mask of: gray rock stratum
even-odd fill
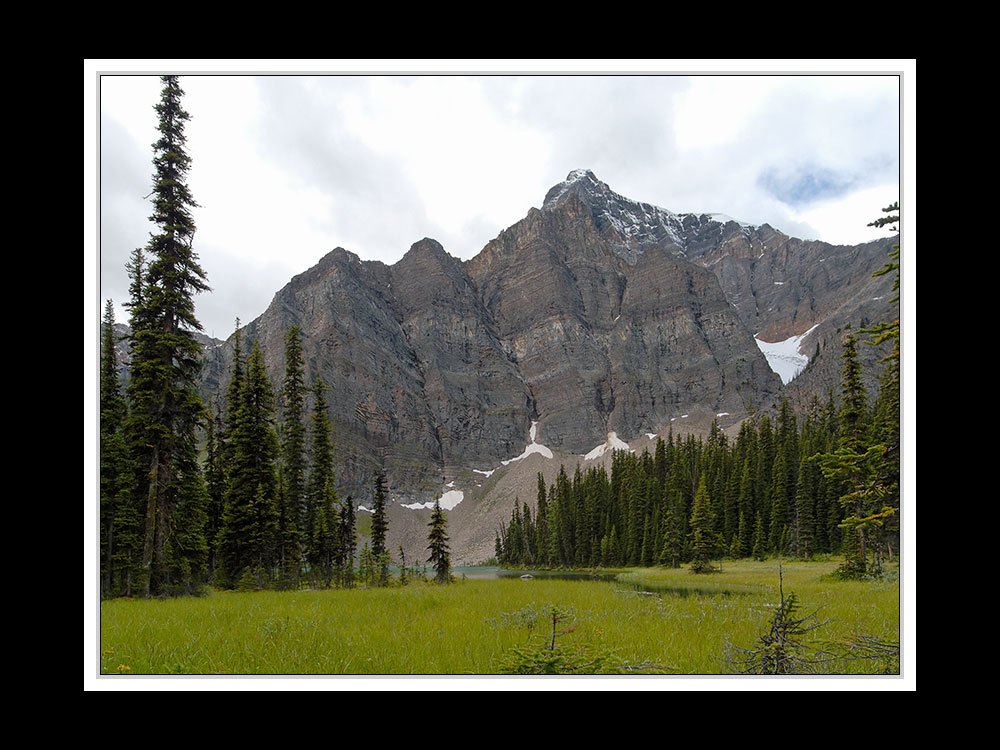
[[[258,339],[276,387],[284,377],[284,335],[293,323],[302,329],[307,382],[320,375],[326,383],[336,439],[339,492],[369,506],[375,471],[385,471],[390,490],[390,549],[402,543],[410,560],[425,558],[427,511],[410,509],[444,493],[451,506],[452,547],[457,562],[474,562],[491,557],[494,533],[523,487],[530,500],[536,472],[575,462],[610,438],[645,445],[649,434],[708,427],[713,418],[733,430],[751,409],[767,409],[789,394],[798,405],[836,385],[841,331],[890,317],[891,278],[871,278],[886,261],[892,239],[849,248],[791,238],[766,225],[753,227],[713,214],[677,214],[619,196],[587,170],[578,170],[548,192],[543,205],[493,239],[474,259],[458,261],[433,239],[421,239],[392,267],[337,248],[279,290],[266,312],[240,330],[246,351]],[[807,333],[799,351],[818,360],[787,386],[771,368],[755,340],[780,341]],[[226,387],[233,340],[206,350],[203,389],[207,395]]]

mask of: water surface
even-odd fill
[[[453,574],[458,578],[487,580],[514,579],[530,576],[526,583],[535,579],[613,582],[624,589],[662,596],[667,595],[684,597],[693,596],[727,596],[751,593],[739,587],[730,588],[708,585],[691,585],[679,586],[673,581],[662,581],[637,579],[630,576],[623,580],[620,572],[593,570],[581,571],[506,569],[494,566],[461,566],[453,569]]]

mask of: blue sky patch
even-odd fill
[[[790,206],[798,208],[814,202],[840,197],[849,191],[855,185],[853,179],[822,167],[804,166],[790,170],[768,169],[759,176],[757,182],[766,192]]]

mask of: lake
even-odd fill
[[[506,569],[493,566],[460,566],[452,569],[453,574],[457,579],[465,578],[471,580],[491,580],[519,578],[529,574],[532,578],[524,582],[529,585],[532,579],[569,580],[600,582],[613,582],[626,589],[658,595],[668,595],[684,597],[695,595],[712,596],[725,596],[749,594],[749,588],[715,586],[707,582],[703,585],[679,586],[674,582],[654,581],[639,579],[633,574],[625,574],[625,578],[618,578],[622,573],[615,571],[586,571]]]

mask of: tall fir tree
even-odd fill
[[[705,572],[711,570],[710,560],[717,555],[719,547],[719,540],[715,530],[714,517],[711,500],[708,494],[706,482],[700,482],[696,491],[690,523],[692,542],[691,546],[692,554],[691,572]]]
[[[436,499],[429,524],[428,547],[430,555],[427,561],[433,565],[435,572],[435,581],[439,583],[447,583],[451,581],[451,569],[449,544],[449,539],[447,535],[447,520],[443,510],[440,505],[440,500]]]
[[[237,582],[250,570],[259,587],[273,580],[277,563],[279,542],[278,493],[276,466],[278,447],[274,423],[274,392],[267,375],[259,342],[255,342],[247,362],[242,391],[236,401],[237,409],[230,437],[230,456],[229,476],[219,546],[228,582]]]
[[[736,541],[734,545],[735,557],[740,558],[750,556],[753,552],[755,536],[754,523],[760,516],[755,499],[755,487],[752,467],[753,458],[749,454],[744,460],[738,494],[739,523]]]
[[[864,515],[857,489],[862,479],[861,457],[865,449],[866,437],[867,394],[862,379],[862,372],[854,334],[847,334],[843,340],[842,403],[840,415],[840,438],[838,451],[825,464],[827,469],[846,482],[849,492],[841,497],[841,503],[846,513],[842,526],[845,532],[844,554],[846,559],[842,570],[849,575],[861,575],[865,573]]]
[[[803,454],[800,465],[794,514],[793,533],[793,546],[795,555],[801,558],[808,559],[815,548],[815,511],[818,480],[817,461]]]
[[[214,578],[218,568],[218,535],[222,527],[227,479],[225,456],[225,426],[220,402],[210,400],[208,406],[209,418],[206,425],[204,472],[208,500],[206,526],[206,538],[209,544],[208,576]]]
[[[788,478],[785,455],[784,451],[778,451],[775,456],[772,474],[772,499],[769,532],[769,549],[779,555],[784,555],[789,540],[788,523],[790,512]]]
[[[101,596],[106,597],[131,593],[130,586],[140,550],[138,516],[133,502],[132,489],[134,473],[126,436],[127,404],[119,381],[114,312],[112,301],[107,300],[102,330],[102,347],[100,377],[99,429],[100,445],[100,548]]]
[[[144,498],[143,544],[137,592],[143,595],[164,595],[193,587],[201,574],[199,560],[206,545],[203,528],[205,492],[196,457],[196,432],[204,412],[194,384],[201,350],[193,334],[201,329],[194,310],[194,294],[208,290],[206,276],[191,245],[196,230],[191,211],[196,205],[185,181],[192,162],[186,152],[184,128],[189,116],[180,104],[183,93],[175,76],[163,76],[160,100],[156,107],[160,137],[154,144],[153,211],[150,219],[156,226],[144,253],[134,257],[130,270],[133,275],[131,311],[132,375],[129,389],[132,406],[133,445],[137,447],[137,490]]]
[[[305,402],[304,367],[301,340],[301,329],[294,325],[289,328],[285,338],[285,376],[282,389],[281,455],[283,474],[283,489],[281,505],[279,509],[281,542],[280,555],[284,576],[289,580],[296,579],[300,566],[302,545],[299,529],[306,519],[308,509],[305,489],[306,471],[304,414]]]
[[[668,484],[664,490],[663,499],[666,505],[665,516],[663,526],[663,538],[659,562],[662,565],[675,568],[680,566],[684,548],[684,536],[683,501],[679,491],[671,491]]]
[[[387,511],[386,482],[384,473],[380,472],[377,473],[373,502],[373,510],[371,526],[371,551],[377,568],[376,573],[376,581],[380,586],[388,585],[388,554],[386,539],[388,528]]]
[[[245,356],[243,351],[242,336],[240,329],[240,321],[237,316],[234,333],[231,335],[233,355],[230,374],[230,380],[225,393],[225,418],[223,428],[216,438],[221,442],[223,457],[222,462],[224,467],[228,467],[233,463],[231,435],[237,431],[237,420],[240,410],[243,396],[245,372]],[[226,477],[228,482],[228,470],[226,470]]]
[[[336,494],[331,427],[326,396],[327,386],[321,377],[317,376],[312,389],[314,403],[311,419],[310,471],[306,488],[309,505],[309,511],[305,520],[304,535],[305,556],[310,566],[314,585],[328,586],[333,577],[332,565],[335,557],[338,525],[334,509],[339,507]]]
[[[893,288],[895,295],[890,301],[897,306],[897,317],[892,321],[885,321],[866,331],[873,336],[865,343],[877,347],[889,342],[891,351],[881,360],[885,365],[881,383],[881,389],[872,412],[872,479],[869,492],[872,497],[872,505],[881,505],[882,522],[873,525],[873,538],[879,559],[884,552],[892,560],[892,542],[898,543],[900,503],[901,427],[900,403],[901,385],[901,326],[898,308],[901,296],[900,261],[901,247],[897,242],[891,249],[889,262],[872,276],[876,277],[895,272]],[[881,210],[885,215],[869,224],[878,227],[889,226],[892,231],[898,233],[900,221],[899,201]]]
[[[345,588],[352,588],[354,584],[354,560],[357,548],[357,538],[354,502],[352,497],[348,496],[346,500],[341,506],[339,527],[340,539],[337,564],[338,572],[338,585]]]
[[[549,566],[549,558],[550,538],[548,522],[548,504],[546,494],[546,486],[543,474],[539,472],[537,476],[537,501],[535,514],[536,522],[536,554],[539,566]]]
[[[340,555],[339,545],[340,539],[338,504],[332,472],[326,479],[323,491],[317,499],[312,539],[308,551],[308,556],[313,584],[328,588],[334,580],[336,562]]]
[[[895,509],[886,503],[886,493],[881,483],[881,468],[884,455],[883,446],[871,444],[868,428],[867,397],[861,378],[861,371],[853,335],[849,335],[844,339],[843,405],[841,410],[839,444],[836,451],[824,455],[821,459],[824,474],[845,490],[838,500],[844,512],[839,527],[843,529],[842,550],[844,557],[840,572],[846,577],[863,577],[872,572],[879,573],[881,566],[881,551],[885,527],[895,514]]]

